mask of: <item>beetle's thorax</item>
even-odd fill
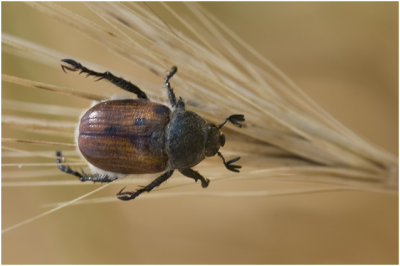
[[[167,125],[165,135],[166,139],[165,143],[166,147],[166,151],[169,158],[169,167],[172,169],[184,169],[189,168],[197,164],[205,158],[205,148],[207,122],[194,112],[186,111],[183,109],[175,109],[171,114],[169,124]]]

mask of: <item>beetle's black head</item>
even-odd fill
[[[219,130],[225,125],[225,123],[229,121],[233,124],[238,127],[242,127],[242,126],[241,122],[245,121],[244,116],[245,115],[239,114],[235,114],[226,118],[224,122],[219,125],[218,127],[211,123],[207,124],[207,127],[206,132],[207,138],[205,148],[205,155],[208,156],[213,156],[218,153],[220,147],[224,146],[225,142],[225,137],[223,133]]]
[[[208,156],[213,156],[219,151],[220,147],[224,146],[225,142],[225,138],[224,134],[220,131],[218,127],[212,124],[207,124],[207,133],[206,131],[207,138],[205,146],[205,155]]]
[[[225,142],[225,136],[220,130],[225,124],[228,120],[233,124],[238,127],[242,127],[241,122],[245,121],[244,115],[240,114],[234,114],[225,119],[225,121],[218,126],[218,127],[210,123],[207,124],[206,133],[206,138],[207,138],[205,146],[205,156],[213,156],[216,154],[221,157],[226,168],[231,171],[235,172],[239,172],[240,167],[242,166],[233,164],[234,162],[239,161],[240,157],[235,158],[228,161],[227,162],[219,151],[220,147],[224,146]]]

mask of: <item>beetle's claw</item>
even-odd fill
[[[61,65],[62,70],[66,73],[67,73],[66,70],[73,71],[71,72],[78,71],[76,70],[82,69],[82,65],[79,63],[71,59],[63,59],[61,61],[69,65]],[[81,72],[82,74],[82,71]]]
[[[165,82],[168,82],[171,77],[177,72],[177,68],[176,66],[172,66],[170,71],[167,75],[165,79]]]
[[[202,187],[204,188],[208,187],[208,186],[210,182],[210,180],[206,178],[205,177],[204,182],[202,179]],[[197,183],[197,180],[196,181]]]
[[[78,68],[74,67],[64,66],[66,65],[61,65],[62,70],[66,73],[68,72],[65,70],[68,70],[73,72],[78,70]]]
[[[118,195],[123,194],[123,192],[126,187],[126,186],[122,188],[117,194]],[[124,193],[126,193],[125,191]]]
[[[118,199],[123,201],[127,201],[132,199],[131,196],[127,196],[117,195]]]
[[[70,59],[62,59],[61,61],[70,65],[76,68],[81,68],[82,65],[74,60]]]
[[[126,187],[126,186],[122,188],[116,195],[118,198],[119,199],[125,201],[133,199],[138,195],[134,195],[137,193],[135,192],[128,192],[130,191],[123,192]]]

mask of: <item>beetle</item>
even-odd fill
[[[105,182],[111,182],[125,175],[164,172],[151,183],[132,192],[121,190],[115,195],[121,200],[132,200],[144,192],[149,192],[165,181],[177,170],[185,176],[201,182],[202,187],[206,188],[210,181],[192,168],[207,157],[217,155],[222,158],[223,163],[228,170],[238,173],[241,166],[232,164],[240,159],[240,156],[226,162],[219,150],[225,143],[225,136],[220,130],[228,121],[238,127],[242,127],[241,122],[245,121],[243,114],[236,114],[228,116],[224,122],[217,126],[207,122],[197,114],[185,109],[185,105],[181,97],[177,100],[169,81],[177,71],[177,67],[173,66],[166,76],[164,81],[168,92],[168,97],[172,108],[150,101],[145,93],[135,85],[108,72],[100,73],[89,69],[72,59],[63,59],[61,66],[63,71],[79,71],[90,76],[98,77],[98,80],[104,79],[124,90],[136,94],[137,99],[104,100],[98,103],[85,112],[80,120],[76,143],[81,154],[88,162],[93,174],[88,174],[82,171],[75,171],[65,164],[63,155],[60,151],[56,151],[56,161],[59,169],[63,172],[76,176],[82,181]]]

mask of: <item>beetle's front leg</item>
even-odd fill
[[[96,174],[92,175],[87,174],[82,171],[82,172],[72,170],[68,165],[64,165],[64,157],[63,157],[61,152],[57,150],[56,155],[56,161],[58,165],[58,167],[61,171],[75,176],[79,178],[79,180],[83,182],[88,181],[98,182],[102,183],[111,182],[117,179],[116,177],[112,177],[107,175],[100,175]]]

